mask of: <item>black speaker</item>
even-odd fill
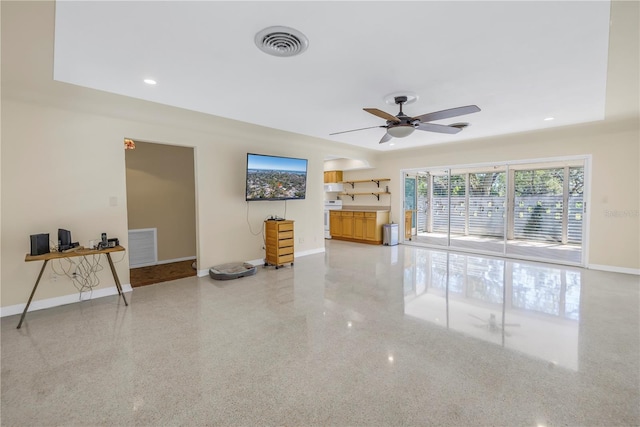
[[[58,229],[58,250],[61,251],[66,250],[71,248],[71,234],[69,230],[62,229]]]
[[[30,235],[30,255],[34,256],[39,255],[45,254],[50,252],[49,245],[49,233],[43,233],[41,234]]]

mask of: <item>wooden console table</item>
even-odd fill
[[[126,249],[120,245],[115,247],[97,250],[91,249],[81,249],[70,252],[55,252],[34,256],[27,254],[25,257],[25,262],[40,261],[44,261],[44,262],[27,303],[19,322],[17,329],[20,329],[33,297],[46,267],[50,260],[77,257],[81,256],[105,254],[107,258],[119,295],[121,296],[126,306],[128,306],[123,290],[115,269],[111,256],[111,252],[122,252]]]

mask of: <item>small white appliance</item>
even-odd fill
[[[325,183],[324,186],[324,191],[327,192],[343,192],[344,190],[344,185],[341,183]]]
[[[342,200],[324,200],[324,233],[326,239],[331,239],[330,230],[330,216],[329,212],[332,210],[342,210]]]

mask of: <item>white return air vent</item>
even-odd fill
[[[144,229],[128,230],[129,256],[130,268],[134,268],[155,265],[157,264],[157,228],[148,228]]]

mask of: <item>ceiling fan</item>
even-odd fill
[[[394,96],[395,104],[399,105],[400,112],[395,116],[375,108],[364,108],[364,111],[386,120],[386,125],[375,126],[333,133],[329,135],[333,135],[362,130],[376,128],[385,128],[387,131],[379,143],[384,143],[393,138],[402,138],[410,135],[415,129],[433,132],[451,134],[456,134],[469,125],[468,123],[456,123],[449,125],[434,124],[428,122],[455,117],[480,111],[480,108],[475,105],[471,105],[434,112],[412,117],[405,115],[402,109],[403,104],[407,102],[408,96]]]

